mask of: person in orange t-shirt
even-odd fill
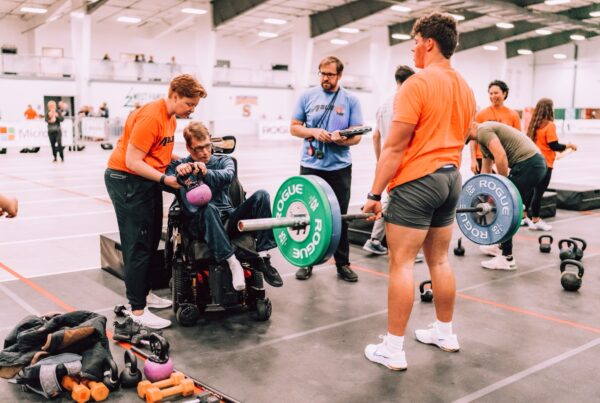
[[[482,123],[488,121],[496,121],[512,127],[520,131],[521,129],[521,123],[520,118],[517,112],[503,105],[508,96],[509,92],[509,88],[506,83],[500,80],[494,80],[488,86],[488,93],[491,104],[490,106],[478,112],[475,117],[476,123]],[[481,173],[482,161],[482,154],[477,142],[473,141],[470,145],[471,157],[471,171],[475,174]]]
[[[150,293],[150,274],[152,257],[157,249],[161,235],[163,214],[162,197],[162,185],[178,190],[179,186],[175,177],[165,175],[165,170],[172,160],[180,158],[172,154],[176,124],[176,117],[188,118],[194,111],[200,99],[206,97],[206,91],[198,81],[190,75],[184,74],[173,78],[170,84],[167,98],[151,102],[130,114],[126,121],[123,133],[109,159],[105,175],[105,185],[116,212],[123,255],[126,295],[131,306],[131,317],[141,325],[155,329],[168,327],[171,322],[153,314],[148,308],[166,308],[172,305],[170,301]]]
[[[413,28],[414,39],[413,56],[416,67],[424,70],[408,78],[396,93],[393,117],[389,133],[377,165],[375,178],[362,211],[376,213],[372,221],[382,216],[381,194],[387,186],[389,201],[384,215],[389,254],[388,331],[382,343],[367,345],[363,353],[369,360],[395,370],[404,370],[407,366],[403,345],[406,326],[413,306],[414,292],[413,268],[416,255],[422,246],[436,294],[435,303],[437,320],[431,328],[414,332],[421,343],[434,344],[446,351],[459,351],[458,337],[451,331],[456,291],[454,276],[448,260],[448,251],[451,239],[456,207],[461,189],[462,181],[459,169],[463,147],[475,112],[475,101],[473,92],[461,75],[451,67],[450,59],[457,45],[458,37],[456,21],[449,15],[435,13],[417,20]]]
[[[545,175],[541,182],[535,187],[532,199],[527,208],[528,217],[523,218],[530,230],[550,231],[552,226],[543,221],[540,217],[540,210],[543,194],[547,189],[551,179],[556,152],[560,152],[570,149],[576,152],[577,146],[571,143],[565,144],[559,143],[554,122],[553,101],[547,98],[543,98],[538,101],[528,128],[527,134],[538,147],[546,160],[547,170]]]
[[[27,120],[32,120],[37,118],[38,116],[37,112],[32,108],[32,105],[28,105],[26,111],[25,109],[24,115]]]

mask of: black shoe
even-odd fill
[[[278,272],[270,263],[270,256],[267,255],[266,257],[259,258],[259,263],[257,269],[263,273],[265,281],[270,285],[274,287],[281,287],[283,284],[282,278]]]
[[[358,280],[358,275],[351,269],[349,265],[338,266],[337,269],[338,275],[344,280],[348,282],[357,282]]]
[[[309,279],[312,275],[313,267],[311,266],[306,266],[308,267],[303,267],[299,268],[295,274],[296,279],[301,280],[305,280]]]

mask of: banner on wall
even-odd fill
[[[249,96],[245,95],[241,96],[236,96],[235,105],[242,105],[242,117],[246,118],[251,117],[252,113],[252,106],[258,106],[258,96]]]
[[[107,119],[98,117],[85,117],[81,119],[81,136],[85,138],[91,138],[95,139],[102,140],[106,139],[107,129]]]
[[[49,146],[49,142],[47,124],[44,120],[27,120],[25,121],[0,121],[0,148],[11,148],[16,147],[20,148],[31,147]],[[73,125],[71,119],[66,119],[61,123],[62,141],[62,145],[71,145],[73,142]]]
[[[290,120],[261,120],[258,124],[258,135],[259,139],[264,140],[291,140],[290,125]]]

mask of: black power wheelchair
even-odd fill
[[[230,311],[254,311],[256,320],[265,321],[271,317],[272,303],[265,295],[263,273],[253,269],[258,263],[259,256],[256,250],[256,241],[252,233],[243,233],[231,240],[236,256],[244,269],[246,289],[241,291],[233,290],[231,273],[225,262],[220,264],[216,262],[204,240],[192,239],[187,228],[186,221],[190,217],[177,191],[176,197],[169,209],[165,249],[165,268],[172,273],[171,285],[173,308],[177,322],[183,326],[194,326],[202,313]],[[213,154],[230,154],[235,150],[236,139],[232,135],[213,139]],[[235,208],[245,200],[245,193],[237,175],[237,162],[234,157],[236,168],[236,175],[229,188],[229,194]]]

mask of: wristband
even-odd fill
[[[163,174],[160,178],[159,182],[161,183],[159,184],[165,185],[165,183],[166,175]]]
[[[367,198],[367,199],[375,201],[381,201],[381,195],[379,195],[372,193],[368,193]]]

